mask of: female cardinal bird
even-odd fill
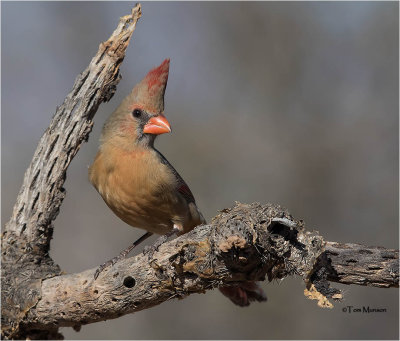
[[[142,81],[135,86],[132,91],[106,121],[101,135],[99,151],[92,165],[89,169],[89,179],[106,203],[117,216],[129,225],[143,229],[147,231],[141,238],[115,258],[101,265],[95,274],[95,278],[106,267],[125,257],[137,245],[155,233],[164,236],[154,245],[155,249],[172,234],[182,234],[191,230],[196,226],[205,223],[205,219],[197,207],[194,197],[184,180],[160,152],[154,148],[154,142],[157,135],[171,132],[170,124],[164,115],[164,95],[167,83],[169,71],[169,59],[165,59],[161,65],[151,70]],[[238,305],[248,305],[250,300],[266,300],[265,295],[259,287],[254,287],[250,282],[240,287],[225,287],[221,291]]]

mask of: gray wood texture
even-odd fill
[[[66,171],[71,161],[78,151],[82,142],[87,140],[93,124],[92,120],[100,104],[111,99],[120,79],[119,69],[125,56],[125,52],[137,22],[141,15],[141,8],[138,3],[130,14],[121,18],[117,27],[108,40],[100,44],[98,51],[88,66],[76,79],[72,89],[61,106],[57,108],[52,120],[39,142],[31,163],[25,173],[22,185],[11,217],[2,234],[2,336],[12,338],[28,336],[32,338],[55,338],[60,336],[55,329],[50,333],[21,333],[20,322],[26,314],[40,299],[41,279],[60,275],[60,269],[50,258],[48,253],[53,232],[53,222],[57,216],[66,193],[63,187],[66,177]]]

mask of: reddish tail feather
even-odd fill
[[[223,286],[218,289],[235,304],[242,307],[247,306],[253,301],[259,301],[257,302],[267,301],[267,297],[265,293],[261,287],[255,282],[244,282],[239,285],[235,286]]]

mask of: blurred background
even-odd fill
[[[51,255],[64,271],[71,273],[95,267],[116,255],[142,233],[119,220],[108,208],[88,180],[87,169],[95,157],[101,128],[105,120],[136,82],[166,57],[171,58],[170,76],[166,94],[166,114],[174,132],[158,138],[156,145],[189,184],[205,217],[210,220],[220,210],[239,202],[280,203],[299,219],[304,219],[308,228],[317,230],[329,241],[352,242],[398,248],[398,140],[398,51],[399,3],[390,2],[146,2],[121,70],[123,78],[112,100],[102,105],[96,115],[94,129],[69,168],[65,185],[67,195],[55,224]],[[2,227],[9,218],[25,172],[38,142],[55,111],[72,87],[75,78],[88,64],[101,42],[107,39],[118,23],[118,18],[129,13],[133,2],[1,2],[2,73],[1,132],[2,171],[1,188]],[[68,327],[61,330],[67,339],[398,339],[398,290],[335,285],[345,291],[345,299],[331,310],[324,310],[303,296],[304,284],[300,278],[289,278],[280,282],[262,283],[270,300],[266,303],[239,309],[215,290],[181,300],[173,300],[148,310],[100,323],[84,326],[79,334]],[[346,314],[341,310],[348,305],[356,307],[386,308],[386,313]]]

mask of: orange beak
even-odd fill
[[[150,118],[146,125],[144,127],[143,132],[145,133],[158,135],[160,134],[167,133],[171,132],[171,128],[169,123],[165,117],[161,114],[157,116],[155,116]]]

